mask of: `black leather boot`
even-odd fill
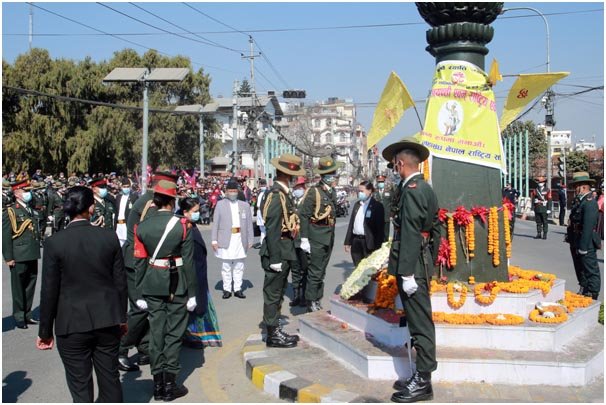
[[[294,294],[293,299],[289,304],[290,307],[299,306],[302,298],[301,295],[302,289],[300,288],[296,288],[292,290]]]
[[[320,311],[322,308],[319,300],[314,300],[316,301],[308,301],[307,307],[307,311],[309,312],[313,312]]]
[[[127,356],[119,356],[119,370],[128,372],[139,371],[139,368],[140,369],[138,365],[132,363]]]
[[[537,232],[537,235],[533,238],[536,239],[541,239],[541,232]]]
[[[407,403],[434,399],[433,398],[433,392],[431,382],[431,373],[425,372],[419,372],[417,371],[409,381],[402,391],[397,392],[392,395],[391,400],[392,402],[403,403]]]
[[[291,335],[287,333],[283,330],[281,326],[279,326],[278,329],[278,333],[284,335],[287,341],[291,341],[298,342],[299,340],[299,336],[297,335]]]
[[[160,373],[153,376],[154,386],[154,390],[153,394],[156,401],[163,400],[165,395],[165,391],[164,374],[163,372]]]
[[[165,392],[164,401],[172,401],[175,399],[185,396],[188,392],[187,388],[183,386],[178,386],[176,382],[176,375],[168,372],[164,372]]]
[[[547,232],[544,232],[542,236],[542,239],[546,240],[547,238]]]
[[[297,346],[297,341],[289,340],[285,334],[283,334],[278,326],[267,326],[267,330],[266,345],[267,347],[286,348],[291,348]]]

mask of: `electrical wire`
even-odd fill
[[[52,11],[40,6],[33,3],[26,3],[36,8],[46,12],[50,14],[73,23],[98,32],[112,37],[122,41],[136,46],[142,48],[149,50],[153,50],[157,52],[162,55],[170,57],[174,57],[175,56],[159,50],[151,48],[139,43],[132,41],[128,39],[122,38],[118,35],[106,32],[81,22]],[[231,70],[198,62],[192,60],[192,64],[200,66],[233,73],[242,73]]]

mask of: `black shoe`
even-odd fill
[[[150,363],[150,356],[146,354],[139,353],[139,357],[137,363],[140,366],[145,365],[149,365]]]
[[[162,372],[153,376],[154,385],[154,389],[153,393],[154,397],[154,400],[159,401],[164,399],[165,395],[165,390],[164,373]]]
[[[577,294],[580,295],[584,295],[585,290],[584,287],[581,286],[578,291]]]
[[[284,348],[291,348],[297,346],[297,342],[293,340],[289,340],[285,334],[281,333],[280,328],[276,326],[267,326],[267,330],[266,345],[267,347]]]
[[[231,297],[232,293],[228,291],[225,291],[224,289],[222,298],[225,299],[229,299]]]
[[[543,240],[546,240],[547,238],[547,233],[544,233],[542,237]]]
[[[316,301],[309,301],[307,307],[308,312],[314,312],[322,310],[322,308],[319,300],[314,300]]]
[[[20,329],[28,329],[28,327],[26,323],[26,322],[21,321],[17,321],[16,323],[16,327]]]
[[[304,301],[302,295],[302,288],[294,288],[293,291],[294,294],[293,299],[289,304],[290,307],[299,306],[301,305],[301,301]]]
[[[284,336],[287,341],[291,341],[298,342],[300,339],[298,335],[291,335],[285,332],[282,328],[282,326],[278,326],[278,332],[282,335]]]
[[[121,371],[130,372],[135,371],[139,371],[139,366],[130,362],[130,360],[125,356],[119,356],[119,367],[118,367]]]
[[[246,297],[241,290],[234,292],[234,296],[241,299],[245,299]]]
[[[421,373],[417,371],[412,377],[404,388],[404,389],[393,394],[391,398],[391,402],[406,403],[429,400],[433,400],[433,393],[430,373]]]
[[[256,249],[260,249],[261,245],[261,243],[258,243],[258,242],[254,244],[253,243],[252,248]]]
[[[165,393],[164,397],[164,401],[168,402],[173,400],[184,396],[188,393],[188,389],[183,386],[178,386],[176,382],[176,375],[168,372],[164,372],[164,382],[165,386],[164,389]]]
[[[541,234],[539,233],[533,238],[536,239],[541,239]]]
[[[411,377],[406,380],[397,380],[393,385],[393,389],[395,389],[397,391],[403,391],[412,380],[414,378],[415,374],[413,373]]]
[[[28,324],[33,325],[37,325],[39,324],[39,320],[34,319],[32,318],[33,319],[29,319],[25,322]]]

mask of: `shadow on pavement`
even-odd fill
[[[124,402],[134,402],[143,403],[150,402],[153,395],[153,381],[150,379],[141,379],[142,374],[140,370],[135,372],[120,372],[121,378]],[[142,366],[146,368],[150,366]]]
[[[32,384],[32,380],[26,377],[26,371],[14,371],[6,376],[3,380],[2,395],[2,402],[13,403],[17,402],[19,396],[27,390]]]
[[[181,366],[181,370],[178,376],[178,381],[182,384],[195,370],[200,368],[204,365],[205,361],[204,348],[196,349],[184,346],[183,346],[181,350],[180,358]]]
[[[2,332],[6,332],[14,329],[15,327],[15,322],[13,316],[11,316],[13,315],[2,318]]]
[[[243,279],[242,284],[242,291],[246,291],[247,289],[255,287],[254,286],[254,285],[251,281],[247,279]],[[214,289],[217,291],[223,291],[223,284],[222,280],[219,280],[215,285]],[[233,286],[232,284],[232,288],[233,290]]]

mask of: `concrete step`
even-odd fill
[[[598,318],[600,303],[596,302],[587,308],[577,308],[569,317],[568,321],[560,324],[539,324],[528,320],[523,325],[509,326],[436,324],[436,337],[438,342],[448,342],[448,346],[522,351],[533,350],[558,351],[578,337],[593,328]],[[399,346],[409,339],[408,328],[387,322],[382,319],[367,312],[367,307],[361,303],[352,304],[335,295],[331,300],[331,315],[352,327],[373,336],[376,341],[388,346]],[[530,309],[523,317],[527,320]]]
[[[437,354],[439,366],[433,377],[438,382],[482,382],[500,384],[542,384],[562,386],[584,386],[603,373],[604,365],[604,329],[596,322],[592,328],[559,351],[543,350],[521,350],[448,347],[443,344],[451,344],[447,337],[438,340]],[[311,345],[323,348],[330,355],[356,373],[370,379],[391,380],[410,376],[414,367],[410,363],[407,349],[403,347],[393,347],[382,344],[369,334],[350,327],[346,323],[322,311],[301,316],[299,322],[301,337]],[[521,347],[525,344],[525,339],[518,342]],[[480,338],[473,338],[479,344]]]

